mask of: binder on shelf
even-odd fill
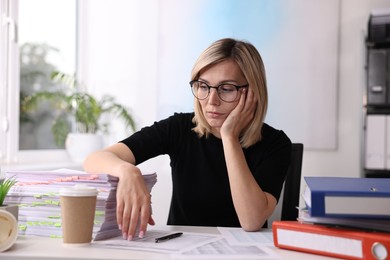
[[[303,194],[304,201],[312,217],[341,217],[364,218],[375,218],[390,219],[390,178],[359,178],[337,177],[304,177],[307,186]]]
[[[274,245],[282,249],[287,249],[297,251],[346,259],[365,259],[369,260],[374,259],[387,259],[390,255],[390,237],[388,233],[362,231],[358,230],[335,228],[328,227],[321,225],[306,224],[295,221],[274,221],[272,227],[273,231]]]
[[[369,18],[367,32],[368,30],[368,35],[367,39],[369,43],[374,44],[379,44],[382,46],[389,46],[390,40],[390,31],[386,29],[390,26],[390,14],[389,10],[383,9],[379,9],[377,10],[372,10]]]
[[[385,144],[386,149],[385,160],[385,168],[386,170],[390,170],[390,116],[388,115],[386,115],[386,123],[385,138],[386,138],[384,142]]]
[[[385,131],[386,123],[386,115],[367,115],[366,130],[366,137],[365,144],[366,142],[365,163],[365,169],[372,169],[385,170],[385,159],[386,135]]]
[[[385,105],[387,102],[387,97],[386,99],[388,89],[386,85],[387,57],[387,53],[386,49],[368,49],[368,62],[367,89],[367,99],[368,105]]]

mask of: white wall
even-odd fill
[[[166,107],[158,107],[160,91],[159,85],[162,78],[159,66],[169,66],[166,62],[162,65],[158,60],[159,55],[163,55],[164,48],[160,44],[170,42],[163,39],[168,36],[159,31],[159,24],[163,16],[167,16],[174,10],[168,6],[163,7],[164,1],[160,1],[158,6],[154,0],[134,1],[116,0],[110,1],[109,5],[104,0],[85,1],[88,8],[87,16],[85,22],[84,35],[87,39],[83,54],[83,64],[88,65],[82,69],[82,77],[96,93],[109,93],[117,96],[120,101],[128,103],[136,115],[139,126],[150,124],[158,118],[159,110]],[[333,150],[304,150],[303,176],[340,176],[357,177],[361,176],[362,132],[363,120],[362,105],[365,83],[365,56],[364,39],[366,35],[368,17],[371,10],[377,8],[390,8],[390,0],[340,0],[340,25],[338,66],[337,113],[337,147]],[[158,224],[165,224],[168,211],[171,186],[169,176],[169,162],[167,157],[163,156],[142,166],[145,171],[158,171],[158,182],[152,194],[153,207],[155,218]],[[108,141],[110,143],[126,136],[118,128]],[[171,66],[179,66],[181,61],[173,60]],[[322,28],[313,28],[312,34],[318,33]],[[193,62],[193,55],[189,54],[185,59],[189,59]],[[188,74],[177,76],[189,78],[189,70]],[[208,45],[198,46],[199,51]],[[297,32],[297,37],[306,37]],[[183,15],[190,10],[180,11]],[[322,118],[318,118],[318,124],[321,124]],[[176,37],[185,37],[181,33]],[[189,96],[185,96],[182,100],[187,100]]]
[[[157,74],[158,22],[158,5],[151,1],[137,1],[113,0],[109,2],[105,0],[81,1],[80,11],[81,15],[80,19],[79,46],[79,79],[88,86],[89,90],[97,95],[109,94],[115,96],[118,102],[125,104],[130,108],[139,126],[143,126],[151,123],[155,120],[157,111]],[[117,125],[106,142],[111,143],[129,134],[121,130],[123,125],[117,124],[112,125]]]

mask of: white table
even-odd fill
[[[16,243],[7,251],[0,253],[0,260],[46,260],[50,259],[57,260],[80,260],[95,259],[99,260],[108,259],[112,260],[133,259],[154,259],[158,260],[171,259],[169,254],[139,251],[104,248],[100,248],[88,246],[80,247],[69,247],[63,246],[61,239],[56,239],[32,236],[19,236]],[[298,260],[327,259],[335,259],[316,255],[280,249],[270,246],[269,248],[275,252],[281,257],[280,259]],[[219,232],[217,228],[213,227],[197,227],[175,226],[164,226],[164,230],[194,232],[201,233],[218,234]]]

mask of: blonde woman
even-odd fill
[[[284,132],[276,129],[264,123],[268,102],[265,69],[260,55],[254,46],[248,42],[227,38],[212,43],[200,56],[193,67],[190,84],[191,90],[194,96],[194,113],[176,113],[170,117],[144,128],[125,139],[100,151],[91,154],[84,162],[85,171],[92,173],[106,173],[119,177],[119,183],[117,193],[117,221],[125,239],[131,240],[136,236],[143,237],[149,224],[155,224],[151,215],[151,197],[146,187],[137,164],[162,154],[168,154],[171,161],[173,191],[167,225],[217,226],[240,227],[247,231],[256,231],[263,227],[276,206],[290,161],[291,151],[291,142]],[[139,233],[135,234],[138,221],[140,224]]]

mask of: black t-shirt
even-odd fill
[[[166,154],[170,156],[172,172],[173,190],[168,221],[168,225],[218,226],[241,227],[233,204],[223,149],[222,140],[212,135],[200,138],[192,129],[195,125],[192,123],[193,113],[176,113],[172,116],[156,123],[151,126],[142,129],[126,139],[121,141],[131,149],[138,164],[159,155]],[[263,137],[261,141],[243,150],[249,167],[254,177],[262,190],[272,194],[278,201],[291,156],[291,142],[284,132],[273,128],[267,124],[263,124],[262,133]]]

